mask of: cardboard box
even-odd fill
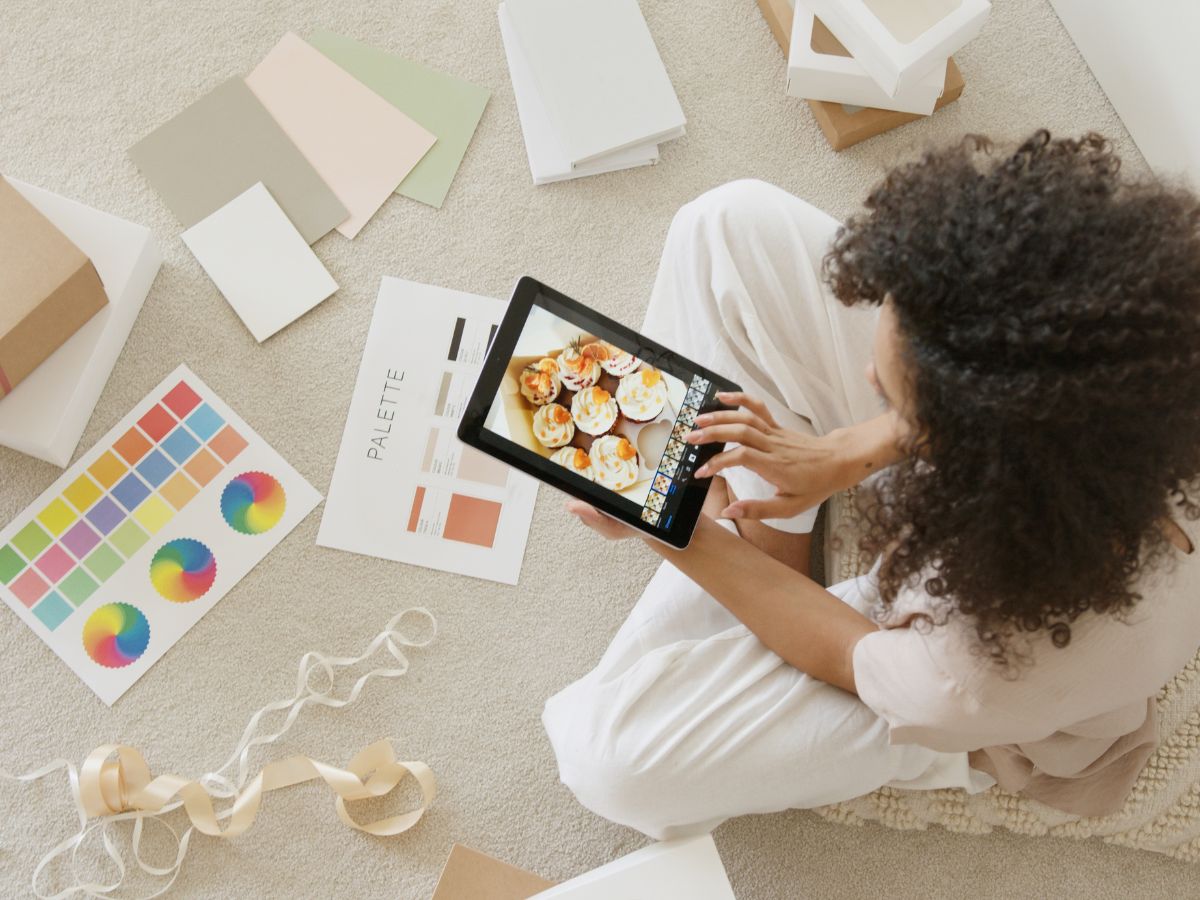
[[[872,108],[864,108],[824,101],[808,100],[809,105],[828,142],[835,151],[839,151],[865,140],[924,117],[919,115]],[[935,111],[956,100],[962,95],[965,85],[960,72],[951,58],[948,62],[944,91],[935,106]]]
[[[525,900],[554,886],[553,882],[462,845],[455,843],[430,900]]]
[[[920,83],[925,75],[978,34],[990,13],[989,0],[804,0],[815,15],[822,20],[879,85],[892,96],[911,89]]]
[[[109,302],[97,271],[88,257],[6,180],[0,176],[0,398],[8,394]]]
[[[826,101],[807,100],[815,118],[833,149],[839,151],[861,141],[924,117],[919,115],[874,108],[846,108],[844,104]],[[760,9],[785,55],[789,52],[791,39],[793,4],[788,0],[758,0]],[[965,84],[954,60],[949,58],[943,91],[935,106],[935,111],[957,100],[962,94]]]
[[[828,29],[801,0],[794,6],[794,18],[789,51],[787,93],[793,96],[924,115],[932,113],[943,90],[947,65],[946,61],[933,69],[911,89],[897,93],[894,97],[883,90]]]

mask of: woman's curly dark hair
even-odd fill
[[[887,606],[903,587],[920,585],[939,602],[937,619],[960,614],[973,623],[982,651],[999,663],[1013,663],[1015,633],[1048,630],[1056,647],[1069,643],[1072,622],[1087,610],[1120,616],[1137,602],[1140,573],[1166,558],[1168,543],[1158,524],[1174,507],[1190,519],[1200,518],[1195,496],[1200,465],[1200,202],[1188,190],[1152,181],[1119,178],[1120,162],[1104,137],[1059,140],[1040,130],[1009,154],[995,152],[990,142],[977,136],[893,170],[866,200],[867,212],[851,219],[839,232],[825,262],[824,272],[840,302],[881,304],[890,296],[905,345],[917,435],[906,461],[892,468],[868,514],[867,551],[888,549],[880,568],[881,598]]]

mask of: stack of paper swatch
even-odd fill
[[[129,154],[185,228],[182,238],[258,341],[265,340],[332,294],[338,287],[309,246],[333,229],[353,239],[394,192],[440,208],[490,95],[485,89],[329,32],[319,31],[306,41],[289,32],[246,77],[226,81],[132,147]]]
[[[660,144],[684,135],[685,117],[636,0],[507,0],[499,6],[499,21],[534,184],[541,184],[657,163]]]

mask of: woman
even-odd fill
[[[738,409],[699,417],[691,443],[735,442],[700,474],[714,475],[707,511],[686,551],[645,542],[666,560],[595,670],[548,701],[543,718],[565,782],[590,809],[660,839],[707,830],[730,816],[839,802],[884,786],[985,789],[995,783],[1071,813],[1097,816],[1117,809],[1157,741],[1153,696],[1200,646],[1200,555],[1194,551],[1200,448],[1200,202],[1181,189],[1124,180],[1104,139],[1055,140],[1041,131],[1007,156],[976,137],[893,171],[845,226],[780,190],[754,181],[726,185],[685,206],[672,224],[647,317],[647,333],[741,383],[747,393],[725,398]],[[819,502],[866,479],[864,549],[879,557],[871,574],[825,589],[807,577],[810,533]],[[607,539],[637,534],[585,505],[568,508]]]

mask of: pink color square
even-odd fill
[[[29,569],[10,585],[10,589],[17,598],[27,607],[31,607],[47,593],[49,586],[33,569]]]
[[[74,567],[75,562],[59,544],[54,544],[36,561],[35,566],[53,583],[57,582]]]
[[[197,393],[182,381],[163,397],[162,403],[180,419],[184,418],[187,414],[199,404],[201,399]]]
[[[147,436],[154,442],[161,441],[174,427],[176,422],[169,412],[160,405],[156,405],[138,420],[138,425]]]
[[[82,560],[99,542],[100,538],[84,519],[79,520],[61,539],[62,544],[78,559]]]

